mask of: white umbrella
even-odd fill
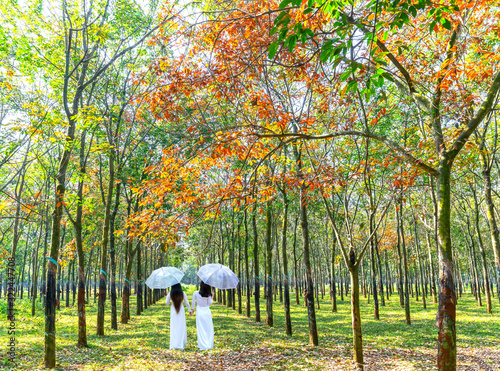
[[[228,267],[224,265],[220,264],[206,264],[200,268],[197,274],[203,282],[209,285],[219,289],[233,289],[237,287],[239,280],[232,270]]]
[[[153,271],[146,281],[146,285],[152,289],[164,289],[172,286],[180,282],[184,275],[185,274],[175,267],[163,267]]]

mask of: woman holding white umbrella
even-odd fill
[[[194,311],[197,302],[198,308],[196,317],[198,344],[200,350],[207,350],[213,348],[214,331],[211,312],[209,308],[213,301],[212,286],[221,289],[235,289],[239,281],[235,274],[228,267],[221,264],[206,264],[200,268],[197,274],[201,278],[200,289],[193,294],[191,315]]]
[[[196,315],[196,323],[198,344],[199,350],[208,350],[213,348],[214,342],[214,331],[211,312],[209,308],[213,301],[213,293],[210,285],[206,285],[202,280],[200,283],[200,290],[193,293],[191,310],[190,315],[192,315],[195,310],[197,305],[198,309]]]
[[[183,350],[187,342],[187,334],[185,312],[183,301],[187,308],[189,308],[189,304],[187,296],[183,291],[181,285],[178,283],[173,285],[171,290],[166,299],[166,303],[167,307],[172,302],[170,313],[170,349],[176,349]]]
[[[153,289],[164,289],[169,287],[173,287],[166,298],[166,303],[167,307],[171,302],[170,321],[170,349],[178,349],[183,350],[187,342],[187,334],[185,312],[183,302],[189,310],[189,303],[186,295],[183,291],[180,282],[184,275],[180,270],[174,267],[163,267],[153,271],[146,281],[146,284]]]

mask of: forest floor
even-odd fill
[[[111,330],[109,298],[106,310],[105,337],[95,336],[97,304],[91,299],[87,309],[88,348],[77,348],[77,307],[64,308],[64,301],[57,315],[57,370],[248,370],[349,370],[352,366],[350,300],[338,301],[338,313],[332,313],[327,294],[320,302],[320,309],[316,311],[319,339],[319,347],[309,346],[308,325],[306,307],[295,305],[295,293],[291,293],[293,337],[285,334],[283,307],[279,300],[274,303],[274,328],[266,326],[265,301],[261,301],[261,324],[219,304],[212,305],[212,310],[215,332],[215,349],[201,353],[197,348],[195,317],[187,316],[188,342],[185,351],[169,350],[169,312],[162,300],[146,309],[140,317],[135,315],[136,296],[131,297],[131,319],[127,325],[119,324],[117,331]],[[397,294],[381,308],[380,320],[373,320],[373,307],[364,297],[361,302],[365,370],[435,370],[437,328],[434,324],[437,305],[432,303],[423,311],[421,302],[411,298],[411,327],[405,324],[404,311],[400,308]],[[458,370],[500,370],[500,321],[498,301],[494,300],[494,315],[486,315],[486,307],[479,308],[471,295],[467,294],[458,300],[457,324]],[[43,368],[44,341],[44,311],[37,300],[37,315],[31,318],[31,304],[27,299],[17,300],[16,345],[17,367],[7,361],[8,342],[5,299],[0,299],[0,368],[18,370],[35,370]],[[252,300],[252,317],[255,314]]]

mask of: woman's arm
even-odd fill
[[[168,293],[166,299],[165,304],[168,306],[170,303],[170,293]]]
[[[185,304],[187,309],[189,309],[190,306],[188,300],[187,295],[184,291],[183,294],[184,302]]]
[[[193,294],[192,299],[192,304],[191,311],[192,313],[195,309],[196,301],[196,290]]]

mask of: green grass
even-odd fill
[[[200,353],[197,348],[195,317],[187,316],[188,344],[184,351],[169,351],[169,309],[160,301],[144,311],[140,317],[135,315],[136,296],[131,296],[131,319],[128,325],[119,324],[118,331],[111,330],[109,298],[106,310],[105,337],[95,336],[97,304],[92,299],[87,308],[87,328],[89,348],[77,348],[77,307],[63,308],[57,312],[57,367],[62,370],[227,370],[301,370],[350,369],[352,356],[350,302],[338,300],[338,313],[331,313],[328,295],[320,303],[320,309],[316,310],[320,346],[309,346],[307,314],[306,307],[295,305],[295,293],[291,293],[293,337],[289,337],[285,334],[283,308],[279,300],[274,303],[274,329],[266,325],[265,301],[261,301],[262,323],[255,323],[252,301],[252,318],[248,319],[229,308],[219,305],[212,305],[215,333],[215,349]],[[397,296],[393,295],[385,307],[381,307],[379,321],[373,319],[373,309],[365,297],[361,299],[364,353],[367,370],[412,370],[435,369],[437,329],[434,324],[437,305],[431,302],[424,311],[421,302],[411,301],[412,326],[407,326]],[[498,300],[494,304],[495,315],[487,315],[485,307],[479,308],[469,293],[458,300],[457,315],[457,340],[459,369],[478,370],[500,370],[500,322]],[[37,316],[31,317],[31,303],[26,300],[17,300],[16,347],[18,365],[15,367],[7,361],[7,343],[6,299],[0,299],[0,338],[1,350],[0,368],[32,370],[43,368],[44,337],[44,314],[42,306],[37,301]]]

